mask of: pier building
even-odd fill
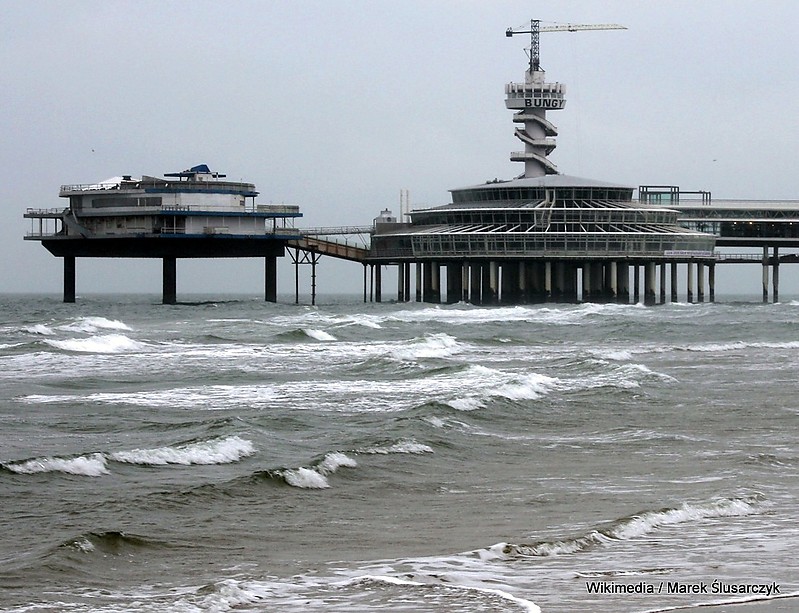
[[[410,266],[416,265],[417,299],[433,302],[441,301],[441,269],[446,268],[447,302],[466,301],[483,304],[543,301],[610,300],[631,300],[631,268],[633,300],[639,300],[639,266],[644,272],[644,301],[656,302],[656,266],[671,264],[674,276],[678,262],[697,267],[701,276],[708,265],[712,288],[715,236],[678,225],[675,210],[633,200],[633,187],[561,174],[549,157],[556,146],[557,129],[546,114],[566,107],[566,87],[559,82],[548,82],[538,56],[538,32],[580,29],[615,29],[621,26],[579,26],[543,28],[534,20],[528,30],[508,30],[507,34],[527,33],[531,34],[530,61],[523,81],[505,85],[505,107],[513,112],[514,133],[525,149],[511,153],[510,160],[524,164],[524,172],[513,180],[492,180],[481,184],[451,190],[451,204],[411,211],[407,223],[378,219],[371,240],[370,258],[376,262],[399,266],[400,299],[409,299]]]
[[[137,178],[128,175],[112,178],[95,184],[61,185],[60,196],[68,200],[68,207],[52,209],[28,209],[23,216],[32,220],[32,227],[25,239],[38,241],[55,256],[63,258],[64,274],[64,302],[75,302],[76,258],[91,257],[134,258],[160,258],[163,262],[163,303],[174,304],[177,299],[177,278],[176,261],[181,258],[263,257],[265,261],[265,300],[276,301],[277,258],[283,256],[287,242],[300,237],[293,220],[302,216],[297,205],[265,205],[256,203],[257,192],[253,184],[223,180],[226,175],[211,171],[206,165],[199,165],[184,171],[165,174],[163,178],[144,176]]]

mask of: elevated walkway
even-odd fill
[[[369,263],[369,249],[365,247],[360,247],[353,245],[311,236],[304,236],[298,239],[287,241],[287,247],[301,250],[307,252],[316,253],[350,261],[359,262],[365,264]]]

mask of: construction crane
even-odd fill
[[[518,34],[530,34],[531,38],[531,44],[529,54],[529,70],[531,73],[540,70],[540,53],[539,34],[542,32],[560,32],[565,31],[572,32],[588,30],[605,30],[628,29],[624,26],[616,24],[559,24],[543,26],[540,25],[540,20],[531,20],[529,29],[525,29],[526,25],[519,28],[508,28],[506,31],[506,36],[511,37]]]

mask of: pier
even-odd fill
[[[76,286],[76,257],[159,258],[163,263],[163,303],[177,303],[177,260],[181,258],[218,258],[263,257],[265,262],[264,285],[265,301],[277,300],[277,258],[283,256],[288,242],[300,238],[300,232],[294,228],[294,220],[302,216],[297,205],[262,205],[255,202],[258,193],[251,183],[223,181],[225,175],[212,171],[205,165],[198,165],[185,171],[165,174],[165,178],[146,176],[135,179],[127,174],[94,184],[62,185],[59,196],[68,199],[69,207],[52,209],[28,209],[23,217],[31,219],[32,227],[25,239],[38,241],[55,256],[63,258],[64,279],[63,302],[75,302]]]
[[[161,258],[164,304],[177,303],[177,259],[264,257],[264,299],[277,300],[277,260],[287,254],[294,267],[295,303],[300,301],[300,266],[311,267],[311,302],[316,303],[317,267],[323,256],[346,260],[363,266],[363,301],[383,301],[383,269],[396,266],[396,301],[464,302],[482,305],[588,301],[657,304],[684,298],[688,302],[715,301],[717,264],[746,263],[761,264],[763,301],[778,300],[780,264],[799,260],[779,249],[799,247],[799,201],[713,200],[707,191],[684,192],[674,185],[655,185],[634,187],[562,174],[549,156],[556,148],[557,128],[547,114],[566,108],[566,85],[548,81],[539,58],[541,32],[624,29],[616,24],[545,26],[532,19],[529,28],[509,29],[505,35],[530,34],[529,62],[522,81],[505,84],[505,108],[512,112],[513,135],[524,147],[510,153],[510,161],[523,164],[523,172],[511,180],[497,179],[451,190],[451,203],[402,212],[399,219],[386,209],[369,225],[298,229],[299,205],[258,205],[254,184],[222,180],[226,177],[202,165],[160,177],[123,175],[94,184],[62,185],[60,194],[70,205],[54,209],[28,209],[24,215],[33,224],[25,240],[37,240],[55,256],[63,258],[64,302],[76,301],[76,257]],[[755,254],[722,254],[717,247],[743,247],[763,250]]]

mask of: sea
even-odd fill
[[[321,297],[318,304],[268,303],[255,296],[193,297],[178,305],[164,305],[153,295],[86,295],[69,305],[50,295],[4,295],[0,301],[0,610],[7,612],[448,612],[516,611],[630,613],[699,609],[713,603],[799,601],[799,301],[762,304],[757,297],[719,297],[716,303],[653,306],[589,303],[483,307],[464,304],[364,303],[356,296]]]

